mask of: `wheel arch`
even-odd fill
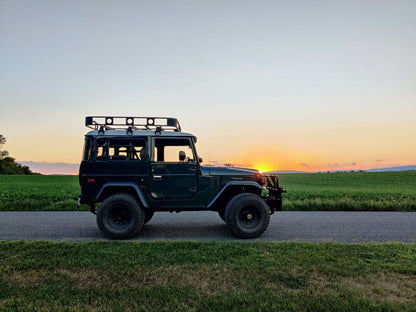
[[[210,202],[207,207],[211,210],[219,211],[225,208],[229,201],[234,197],[239,194],[244,193],[251,193],[260,196],[264,188],[257,183],[248,181],[247,182],[239,181],[234,182],[230,182],[225,185]]]
[[[120,193],[128,194],[136,198],[141,205],[146,208],[150,208],[141,190],[136,184],[132,183],[108,183],[103,185],[101,189],[98,193],[94,202],[101,202],[110,196],[115,194]]]

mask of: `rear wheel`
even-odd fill
[[[262,234],[268,227],[270,216],[268,208],[265,202],[257,195],[249,193],[242,193],[232,198],[228,204],[225,211],[225,218],[231,232],[236,236],[240,238],[254,238]]]
[[[140,231],[143,226],[145,218],[145,214],[144,210],[133,196],[126,194],[115,194],[115,195],[108,197],[101,205],[97,213],[97,224],[100,230],[108,237],[114,239],[127,239],[136,236]]]

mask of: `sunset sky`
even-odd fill
[[[179,118],[183,131],[194,133],[198,138],[197,149],[205,164],[228,163],[265,170],[294,170],[311,171],[363,169],[416,164],[416,1],[391,0],[387,1],[230,1],[226,0],[184,1],[42,1],[0,0],[0,133],[8,139],[4,147],[17,161],[78,164],[80,160],[84,134],[89,130],[83,124],[86,115],[169,116]]]

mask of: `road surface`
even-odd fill
[[[258,238],[248,241],[274,241],[339,242],[347,243],[366,242],[386,242],[390,241],[411,242],[416,242],[416,212],[285,212],[277,213],[271,216],[269,227],[263,235]],[[89,212],[0,212],[0,240],[23,240],[84,241],[108,241],[98,229],[94,215]],[[239,240],[230,234],[225,224],[215,212],[203,211],[205,212],[192,212],[172,213],[164,212],[156,213],[152,220],[144,226],[139,236],[132,240],[141,241],[179,240],[214,241],[228,241]]]

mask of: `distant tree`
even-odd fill
[[[1,160],[6,157],[8,156],[8,152],[7,151],[3,151],[1,150],[3,145],[6,143],[6,138],[2,135],[0,133],[0,160]]]
[[[29,167],[16,163],[14,158],[10,157],[8,151],[3,151],[2,148],[3,146],[6,142],[6,138],[2,135],[0,133],[0,174],[18,174],[22,175],[22,174],[26,175],[33,174],[29,168]]]

